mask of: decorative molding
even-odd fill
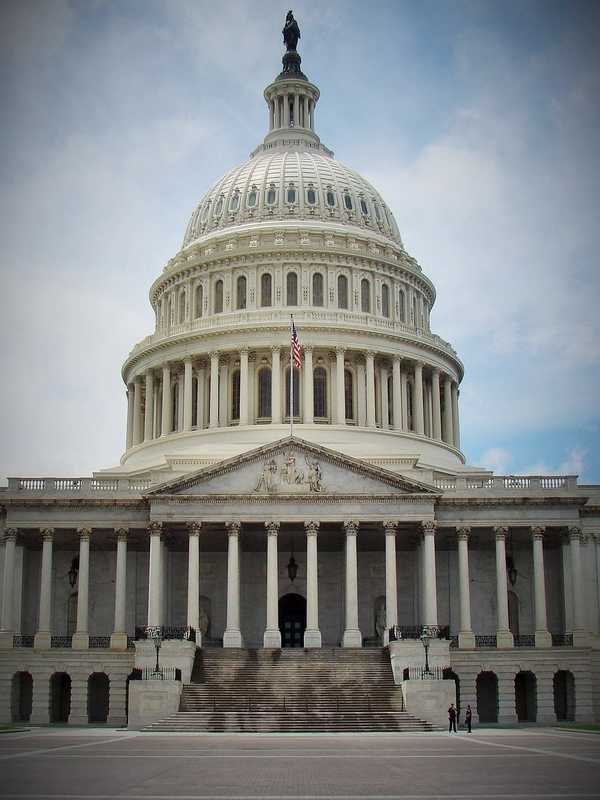
[[[199,536],[201,532],[202,523],[198,521],[187,521],[186,524],[189,536]]]
[[[239,536],[242,527],[240,521],[232,520],[225,523],[229,536]]]
[[[163,532],[163,523],[158,521],[150,521],[147,527],[148,533],[152,536],[161,536]]]
[[[432,520],[425,520],[421,522],[421,528],[424,535],[435,535],[436,531],[437,525],[436,521]]]
[[[350,519],[343,522],[343,527],[345,531],[346,536],[358,536],[360,521],[355,519]]]
[[[268,521],[264,523],[267,531],[267,536],[277,536],[280,528],[280,521]]]
[[[456,528],[456,533],[458,541],[468,541],[471,534],[471,526],[461,526]]]
[[[317,536],[320,526],[320,521],[305,521],[304,524],[305,531],[307,536]]]

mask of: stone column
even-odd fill
[[[193,368],[191,356],[184,358],[184,378],[183,401],[183,431],[191,431],[192,427],[193,384]]]
[[[219,425],[219,351],[210,353],[210,389],[209,412],[209,428],[217,428]]]
[[[303,349],[304,363],[304,372],[303,376],[304,390],[304,424],[312,424],[314,421],[314,397],[313,374],[313,347],[305,345]]]
[[[89,578],[90,540],[92,532],[91,528],[81,528],[77,531],[79,538],[79,563],[78,586],[77,609],[77,619],[76,630],[72,638],[72,650],[85,650],[89,648],[89,626],[88,622],[89,606]]]
[[[423,603],[423,625],[428,626],[437,626],[438,622],[437,613],[436,563],[435,548],[435,541],[436,523],[430,519],[421,523],[423,535],[424,582]]]
[[[389,640],[389,629],[398,624],[397,570],[396,567],[396,537],[398,522],[394,520],[388,520],[383,523],[385,534],[385,574],[386,596],[386,629],[384,639],[384,644],[387,644]]]
[[[127,386],[127,419],[126,442],[126,449],[129,450],[133,444],[133,424],[134,402],[134,384],[130,382]]]
[[[401,369],[400,381],[401,379],[401,391],[402,413],[402,431],[409,431],[408,418],[408,378],[405,371]]]
[[[345,628],[343,636],[343,647],[362,647],[362,637],[358,622],[358,575],[357,552],[357,539],[359,524],[357,520],[347,520],[343,523],[346,536],[345,541]]]
[[[172,405],[171,382],[171,373],[169,364],[164,364],[162,370],[162,409],[161,432],[161,436],[165,436],[172,432]]]
[[[227,617],[226,628],[223,638],[223,648],[239,648],[243,647],[240,626],[240,575],[239,550],[241,523],[236,521],[226,523],[228,534],[228,559],[227,582]]]
[[[381,403],[380,402],[381,412],[381,428],[385,429],[389,427],[389,411],[388,388],[388,369],[384,366],[380,366],[380,378],[379,382]]]
[[[152,370],[148,370],[146,374],[145,383],[145,399],[144,422],[144,441],[148,441],[152,439],[153,435],[154,400],[154,375]]]
[[[582,535],[580,527],[574,526],[569,527],[569,538],[573,594],[573,646],[586,646],[588,643],[585,627],[584,589],[583,574],[580,548]]]
[[[514,647],[514,642],[513,635],[509,629],[508,598],[505,543],[508,530],[506,527],[495,527],[494,529],[496,544],[496,585],[497,607],[497,648]]]
[[[196,644],[201,647],[200,616],[200,544],[201,522],[187,522],[188,536],[188,578],[187,601],[187,626],[195,630],[196,636]]]
[[[264,523],[267,531],[267,584],[266,588],[267,594],[266,598],[267,612],[266,627],[263,639],[263,648],[268,649],[281,649],[281,635],[279,627],[278,608],[279,597],[278,588],[278,534],[281,523],[274,521]]]
[[[134,400],[133,423],[133,445],[137,445],[141,443],[143,438],[142,429],[141,397],[141,376],[136,376],[134,383]]]
[[[460,616],[458,640],[460,649],[471,649],[475,647],[475,638],[472,630],[471,617],[470,590],[469,563],[468,542],[471,532],[471,528],[466,526],[456,528],[458,543],[458,562],[459,584],[459,596]]]
[[[401,394],[402,390],[401,385],[401,359],[398,357],[394,357],[392,364],[393,402],[392,414],[393,418],[393,426],[394,430],[402,430],[402,407]]]
[[[433,438],[439,441],[442,439],[441,428],[441,409],[440,386],[440,374],[438,369],[434,368],[432,372],[432,428]]]
[[[366,373],[367,427],[373,428],[376,426],[375,407],[375,373],[374,362],[375,356],[374,352],[369,351],[365,354],[366,360]]]
[[[4,569],[2,589],[2,614],[0,630],[0,648],[13,648],[14,622],[14,580],[16,564],[16,542],[18,531],[16,528],[10,528],[5,531],[4,541],[5,545],[4,552]]]
[[[346,424],[345,411],[345,396],[344,373],[344,362],[345,348],[337,346],[336,349],[336,406],[335,423],[341,425]]]
[[[318,532],[320,523],[316,521],[305,521],[304,525],[307,539],[307,626],[304,635],[304,648],[321,648],[321,634],[318,619],[318,566],[317,543]]]
[[[50,649],[52,632],[51,627],[52,592],[52,569],[54,528],[42,529],[42,555],[40,589],[39,606],[38,629],[35,636],[34,645],[35,649]]]
[[[220,360],[219,373],[219,423],[220,427],[224,427],[228,426],[230,413],[229,404],[229,358],[225,356]]]
[[[281,380],[281,373],[280,350],[280,346],[272,346],[272,353],[271,380],[271,420],[272,424],[280,424],[282,420]]]
[[[423,381],[422,372],[423,366],[420,362],[416,362],[414,366],[414,394],[413,398],[414,404],[413,410],[414,426],[415,432],[420,435],[424,435],[424,413],[423,390]]]
[[[150,522],[148,529],[150,540],[149,565],[148,604],[148,627],[158,627],[161,623],[161,574],[162,570],[161,565],[161,545],[162,523],[158,522]]]
[[[126,606],[127,600],[127,540],[129,531],[127,527],[116,528],[117,542],[115,586],[115,601],[114,628],[110,642],[111,649],[120,650],[127,650]]]
[[[458,449],[460,449],[460,431],[458,405],[458,384],[453,381],[451,387],[452,407],[453,429],[453,440],[454,446]]]
[[[240,413],[239,422],[240,426],[244,426],[249,425],[248,404],[250,394],[249,383],[249,372],[248,368],[249,364],[249,353],[248,348],[240,348]]]
[[[534,586],[535,630],[535,647],[552,647],[552,639],[547,627],[547,617],[544,564],[543,541],[545,531],[545,527],[531,527],[533,552]]]
[[[294,127],[299,127],[299,95],[294,93]]]
[[[196,425],[198,429],[202,429],[204,425],[205,407],[205,362],[201,360],[197,372],[197,414]]]
[[[451,378],[448,376],[444,376],[443,388],[444,394],[444,403],[443,426],[442,435],[443,441],[450,445],[453,445],[453,426],[452,415]]]

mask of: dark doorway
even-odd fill
[[[50,680],[50,721],[54,723],[57,722],[68,722],[70,711],[71,689],[71,681],[70,676],[66,673],[54,673]]]
[[[93,673],[88,680],[88,718],[89,722],[99,722],[103,723],[107,721],[109,710],[109,681],[108,676],[104,673]]]
[[[281,597],[279,601],[279,622],[282,640],[282,647],[303,647],[303,638],[306,625],[306,599],[299,594],[291,593]]]
[[[33,687],[31,674],[23,671],[15,673],[12,680],[12,720],[16,722],[29,721],[31,716],[32,706],[32,689]]]
[[[458,676],[454,671],[449,668],[443,669],[443,678],[447,680],[452,680],[455,682],[456,696],[456,708],[459,713],[461,709],[460,700],[460,680]]]
[[[492,672],[483,672],[478,675],[476,683],[477,709],[478,718],[480,722],[495,723],[498,721],[498,685],[497,676]]]
[[[557,720],[575,721],[575,684],[573,675],[570,671],[560,670],[555,673],[553,680],[554,707]]]
[[[537,700],[536,695],[537,683],[535,675],[529,671],[520,671],[515,678],[515,701],[517,716],[519,722],[535,722],[537,714]]]

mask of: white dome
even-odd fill
[[[183,244],[184,249],[201,236],[246,223],[304,220],[333,222],[358,229],[363,232],[371,230],[402,246],[400,235],[393,215],[379,194],[370,183],[357,173],[332,157],[323,145],[309,145],[304,141],[293,144],[288,140],[285,147],[260,146],[248,161],[228,172],[212,186],[202,199],[193,214],[187,228]]]

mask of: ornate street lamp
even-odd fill
[[[68,572],[68,577],[69,583],[71,588],[74,588],[77,582],[78,577],[79,565],[79,557],[72,558],[71,566]]]
[[[159,665],[159,653],[162,643],[162,630],[160,626],[156,626],[147,628],[147,637],[152,640],[154,644],[156,652],[156,662],[155,669],[151,676],[154,679],[162,679],[163,675]]]
[[[432,638],[435,638],[437,634],[437,629],[433,626],[423,626],[423,627],[420,639],[425,651],[425,668],[422,676],[427,677],[433,676],[433,674],[429,668],[428,653]]]

